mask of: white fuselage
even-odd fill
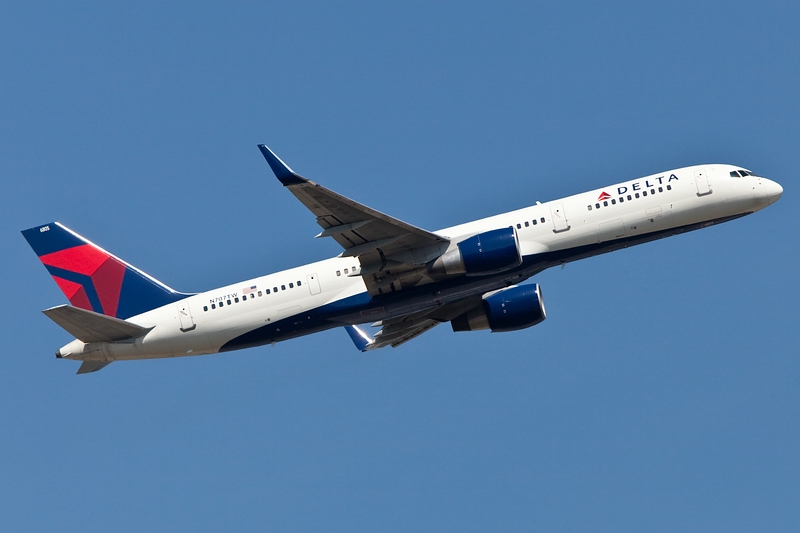
[[[384,320],[428,308],[470,293],[478,294],[519,282],[549,266],[613,250],[615,241],[632,245],[679,232],[669,230],[694,229],[760,210],[776,200],[783,191],[777,183],[757,176],[731,177],[731,172],[739,168],[727,165],[703,165],[669,171],[447,228],[435,232],[455,243],[478,233],[510,226],[516,227],[525,268],[478,279],[465,277],[462,285],[450,283],[445,291],[435,282],[387,297],[371,298],[359,272],[359,260],[349,257],[328,259],[193,295],[183,300],[132,317],[127,321],[153,329],[144,336],[130,341],[85,344],[77,339],[60,350],[64,357],[108,361],[198,355],[273,342],[339,326]]]

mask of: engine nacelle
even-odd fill
[[[547,318],[541,290],[538,284],[511,287],[484,298],[481,305],[457,317],[451,321],[453,331],[471,331],[489,329],[493,332],[501,332],[512,331],[526,328],[539,324]]]
[[[518,238],[514,226],[486,232],[476,235],[458,243],[456,248],[447,252],[429,264],[427,269],[433,274],[441,274],[452,275],[456,274],[479,275],[490,274],[504,271],[519,266],[522,262]]]

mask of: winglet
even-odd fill
[[[361,352],[365,352],[369,350],[374,341],[369,335],[356,326],[352,325],[350,326],[345,326],[345,328],[355,345]]]
[[[275,175],[284,186],[296,185],[306,183],[308,180],[298,175],[285,163],[268,147],[264,144],[257,145],[258,146]]]

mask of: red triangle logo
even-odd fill
[[[612,197],[610,195],[604,191],[603,191],[598,198],[598,201],[606,200]]]

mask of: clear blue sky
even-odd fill
[[[0,155],[3,287],[0,398],[0,529],[7,531],[755,531],[796,531],[800,518],[800,362],[798,358],[798,174],[800,170],[800,8],[792,2],[551,2],[407,2],[367,3],[42,2],[6,3],[0,10]],[[337,254],[336,243],[317,240],[314,218],[275,180],[255,146],[266,142],[300,174],[408,222],[431,230],[685,165],[725,162],[750,168],[784,185],[784,197],[771,208],[731,223],[569,265],[537,276],[547,301],[548,321],[520,333],[453,333],[444,325],[399,348],[360,355],[342,329],[272,346],[204,357],[114,364],[96,375],[74,376],[78,365],[52,356],[70,337],[39,312],[65,300],[18,231],[56,219],[180,291],[200,291]]]

